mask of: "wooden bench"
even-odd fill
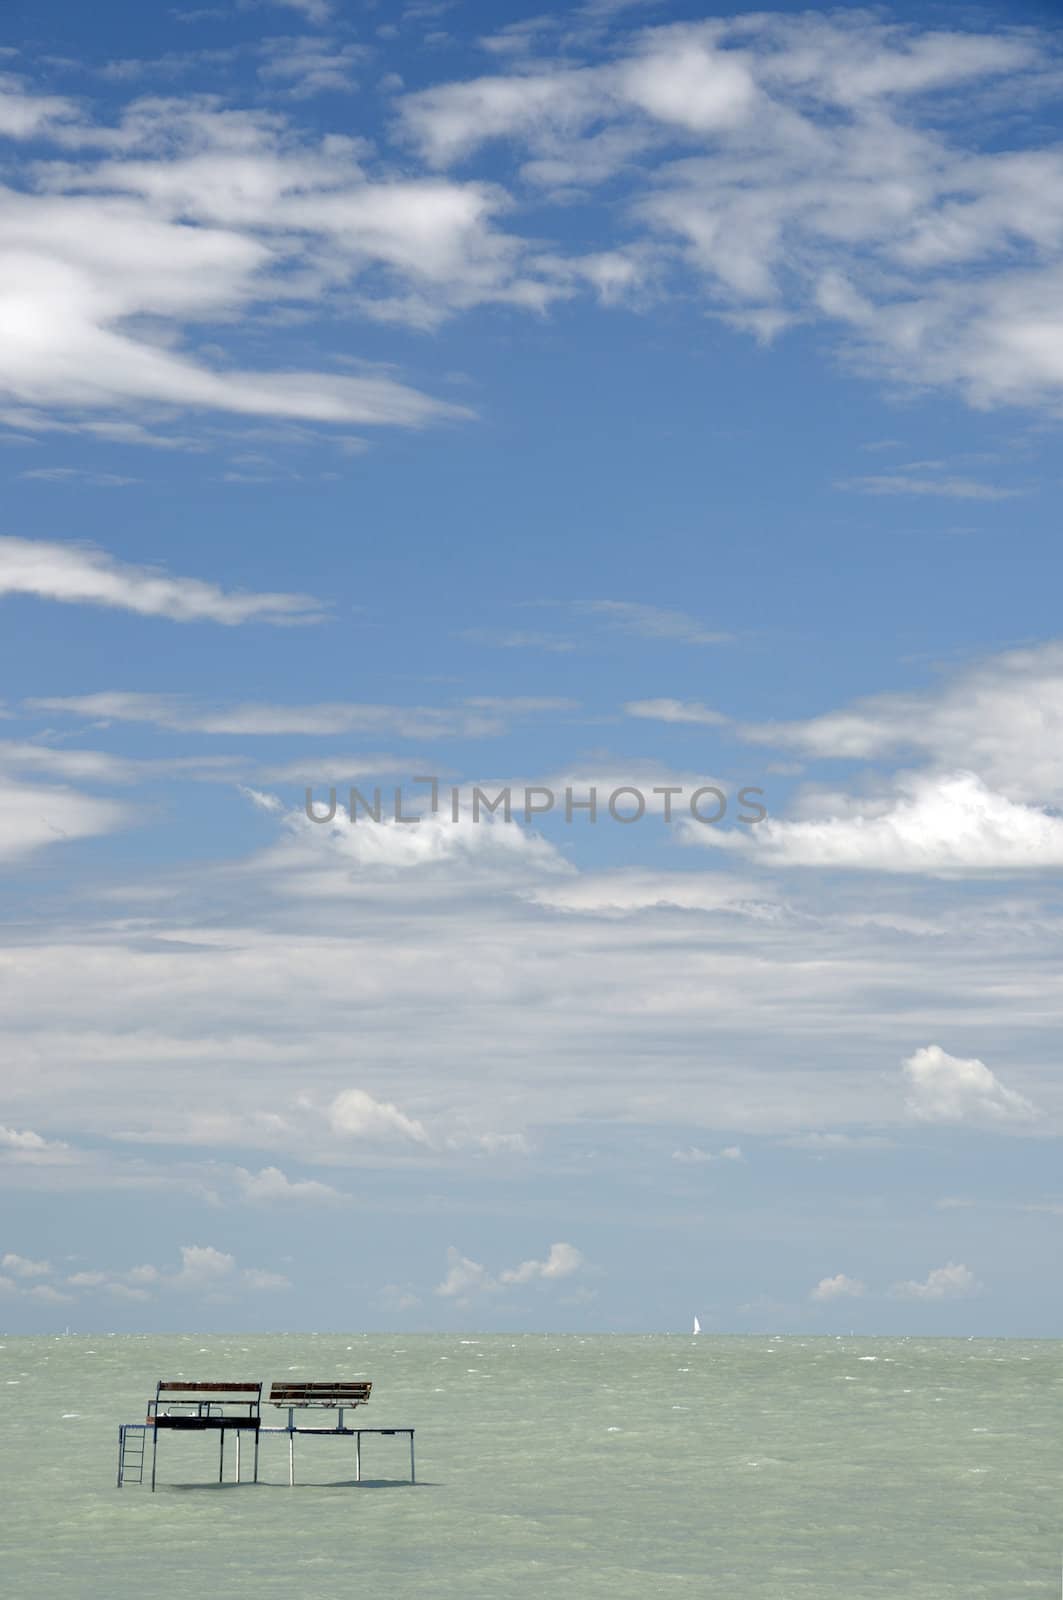
[[[157,1385],[155,1399],[149,1403],[146,1426],[151,1429],[153,1441],[151,1487],[154,1492],[156,1481],[158,1439],[161,1431],[188,1432],[218,1431],[219,1435],[219,1482],[223,1481],[225,1436],[234,1431],[237,1443],[237,1482],[240,1474],[240,1435],[249,1430],[254,1436],[254,1482],[258,1479],[258,1437],[261,1424],[261,1383],[208,1381],[160,1380]]]
[[[367,1403],[371,1395],[372,1385],[370,1381],[297,1382],[281,1381],[272,1383],[269,1398],[270,1404],[290,1409],[299,1408],[322,1408],[342,1410]]]
[[[373,1386],[369,1380],[323,1381],[282,1380],[271,1384],[269,1403],[288,1412],[287,1426],[275,1429],[267,1427],[264,1432],[287,1433],[289,1449],[289,1486],[294,1485],[294,1438],[296,1434],[353,1437],[355,1441],[355,1482],[361,1482],[361,1442],[363,1433],[392,1437],[401,1435],[408,1438],[410,1450],[410,1482],[415,1483],[414,1432],[413,1428],[365,1428],[345,1426],[344,1411],[368,1403]],[[318,1424],[298,1425],[295,1420],[295,1411],[309,1409],[327,1409],[339,1412],[335,1427],[324,1427]]]

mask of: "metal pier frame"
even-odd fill
[[[294,1408],[289,1408],[287,1425],[273,1427],[264,1425],[260,1430],[261,1434],[288,1435],[289,1487],[295,1487],[294,1440],[296,1435],[327,1437],[353,1437],[355,1441],[355,1482],[359,1484],[362,1480],[362,1436],[366,1434],[391,1437],[406,1436],[409,1442],[410,1474],[410,1484],[416,1484],[415,1447],[415,1429],[411,1427],[383,1428],[350,1427],[343,1424],[343,1408],[338,1408],[338,1421],[336,1427],[303,1426],[294,1422]]]
[[[241,1440],[245,1431],[253,1435],[253,1483],[259,1482],[259,1441],[261,1434],[288,1435],[288,1487],[295,1486],[294,1443],[296,1435],[355,1439],[355,1483],[362,1483],[362,1435],[385,1437],[405,1437],[409,1443],[409,1483],[416,1484],[415,1429],[411,1427],[354,1427],[345,1424],[345,1412],[367,1402],[373,1386],[366,1380],[327,1383],[291,1381],[274,1383],[269,1401],[287,1415],[287,1423],[277,1426],[261,1425],[261,1384],[160,1380],[145,1421],[118,1425],[117,1488],[128,1482],[144,1483],[149,1434],[151,1438],[151,1491],[156,1491],[158,1442],[160,1431],[216,1431],[219,1436],[218,1483],[225,1482],[225,1435],[235,1433],[235,1483],[241,1483]],[[338,1413],[335,1427],[297,1422],[295,1413],[312,1409],[326,1409]]]

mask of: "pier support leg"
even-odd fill
[[[219,1483],[223,1482],[224,1464],[224,1453],[225,1433],[224,1429],[219,1429],[220,1442],[219,1463]]]
[[[254,1444],[253,1481],[257,1484],[258,1480],[259,1460],[259,1432],[257,1428],[254,1433]]]
[[[415,1469],[414,1433],[411,1428],[410,1435],[410,1478],[411,1484],[416,1484]]]
[[[237,1429],[236,1438],[236,1481],[238,1485],[241,1480],[241,1446],[242,1432]]]
[[[156,1490],[156,1471],[158,1430],[156,1426],[152,1426],[152,1433],[153,1438],[152,1461],[151,1488],[153,1494]]]
[[[289,1487],[294,1486],[294,1432],[289,1430]]]
[[[361,1483],[361,1432],[356,1432],[356,1482]]]

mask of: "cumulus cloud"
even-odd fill
[[[209,621],[230,625],[254,621],[281,623],[320,621],[324,613],[318,601],[296,594],[234,594],[197,579],[170,576],[154,568],[120,562],[106,553],[86,546],[2,536],[0,540],[0,595],[19,594],[64,602],[98,605],[181,621]]]
[[[459,1303],[466,1303],[477,1294],[494,1290],[497,1284],[484,1265],[462,1255],[456,1247],[450,1246],[447,1252],[447,1273],[435,1291],[440,1297],[456,1299]]]
[[[503,1270],[495,1277],[484,1265],[464,1256],[453,1246],[447,1252],[447,1273],[434,1292],[441,1297],[453,1299],[459,1305],[467,1305],[475,1298],[500,1292],[503,1288],[521,1286],[534,1282],[550,1282],[570,1277],[580,1272],[587,1264],[580,1251],[570,1244],[558,1242],[552,1245],[544,1259],[530,1259],[513,1268]]]
[[[974,1273],[965,1265],[951,1262],[944,1266],[931,1270],[925,1280],[919,1281],[909,1280],[895,1284],[890,1291],[893,1297],[926,1301],[938,1301],[968,1298],[978,1294],[982,1288]]]
[[[506,1269],[501,1272],[499,1281],[503,1284],[523,1284],[538,1280],[554,1280],[568,1277],[579,1271],[586,1264],[582,1253],[569,1243],[559,1242],[551,1245],[547,1257],[542,1260],[528,1259],[513,1269]]]
[[[291,1180],[278,1167],[270,1166],[255,1173],[240,1167],[236,1168],[235,1177],[243,1199],[252,1204],[301,1203],[332,1205],[342,1203],[348,1198],[330,1185],[314,1180]]]
[[[741,731],[746,739],[811,757],[868,761],[899,756],[920,756],[942,773],[971,769],[991,788],[1013,799],[1050,803],[1063,801],[1063,644],[1057,642],[1000,653],[949,674],[941,684],[927,690],[877,695],[802,721],[746,725]]]
[[[329,1121],[333,1131],[340,1135],[371,1141],[405,1141],[425,1146],[431,1142],[422,1123],[405,1115],[394,1103],[378,1101],[362,1089],[351,1089],[342,1092],[334,1099],[329,1111]]]
[[[18,1130],[0,1125],[0,1155],[12,1162],[28,1165],[49,1165],[57,1162],[64,1163],[71,1158],[70,1146],[61,1141],[49,1140],[32,1130]]]
[[[714,1152],[708,1151],[696,1146],[675,1150],[672,1155],[672,1160],[682,1165],[696,1165],[709,1164],[720,1161],[739,1162],[744,1159],[741,1148],[735,1144]]]
[[[860,1298],[866,1293],[865,1285],[861,1280],[840,1273],[833,1276],[821,1279],[812,1291],[810,1297],[814,1300],[823,1302],[847,1298]]]
[[[0,1269],[18,1278],[30,1279],[49,1275],[52,1271],[51,1264],[47,1261],[30,1259],[9,1251],[0,1258]]]
[[[148,1283],[156,1283],[167,1288],[196,1295],[211,1296],[222,1292],[231,1293],[238,1284],[252,1291],[289,1288],[289,1280],[282,1275],[257,1268],[246,1268],[237,1273],[237,1263],[233,1255],[208,1245],[187,1245],[180,1247],[181,1267],[175,1274],[156,1273],[151,1269],[142,1269],[128,1275],[136,1287]],[[153,1276],[144,1275],[150,1270]]]
[[[950,1055],[937,1045],[929,1045],[914,1052],[902,1065],[908,1092],[905,1104],[910,1115],[923,1122],[956,1123],[967,1122],[989,1126],[1029,1122],[1038,1115],[1035,1107],[1023,1096],[1006,1088],[984,1062],[976,1058],[961,1058]]]
[[[175,1289],[198,1293],[208,1291],[224,1283],[233,1273],[236,1265],[234,1256],[210,1246],[189,1245],[180,1247],[181,1265],[179,1271],[168,1280]]]
[[[847,812],[793,821],[770,817],[745,833],[681,824],[684,842],[739,850],[771,865],[828,868],[896,873],[923,873],[937,876],[1028,873],[1063,865],[1063,819],[1035,805],[1016,802],[992,790],[972,771],[939,776],[927,774],[898,778],[891,794],[863,799],[846,799]]]

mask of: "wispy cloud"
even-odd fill
[[[840,481],[836,487],[874,496],[916,496],[994,502],[1016,498],[1024,494],[1025,490],[990,484],[959,476],[937,477],[923,477],[901,474],[885,474],[859,477]]]
[[[155,568],[121,562],[106,553],[89,546],[4,537],[0,539],[0,595],[27,595],[59,602],[98,605],[181,622],[208,621],[231,626],[254,621],[285,624],[322,621],[324,613],[321,603],[309,597],[290,593],[242,593],[227,591],[198,579],[171,576]]]
[[[597,617],[620,630],[637,637],[695,645],[714,645],[728,642],[732,636],[725,632],[709,630],[700,622],[685,612],[631,601],[601,599],[575,603],[573,609],[578,613]]]
[[[688,724],[708,726],[724,726],[731,720],[724,714],[696,701],[682,701],[670,698],[660,698],[627,702],[624,707],[626,714],[634,717],[674,724]]]

